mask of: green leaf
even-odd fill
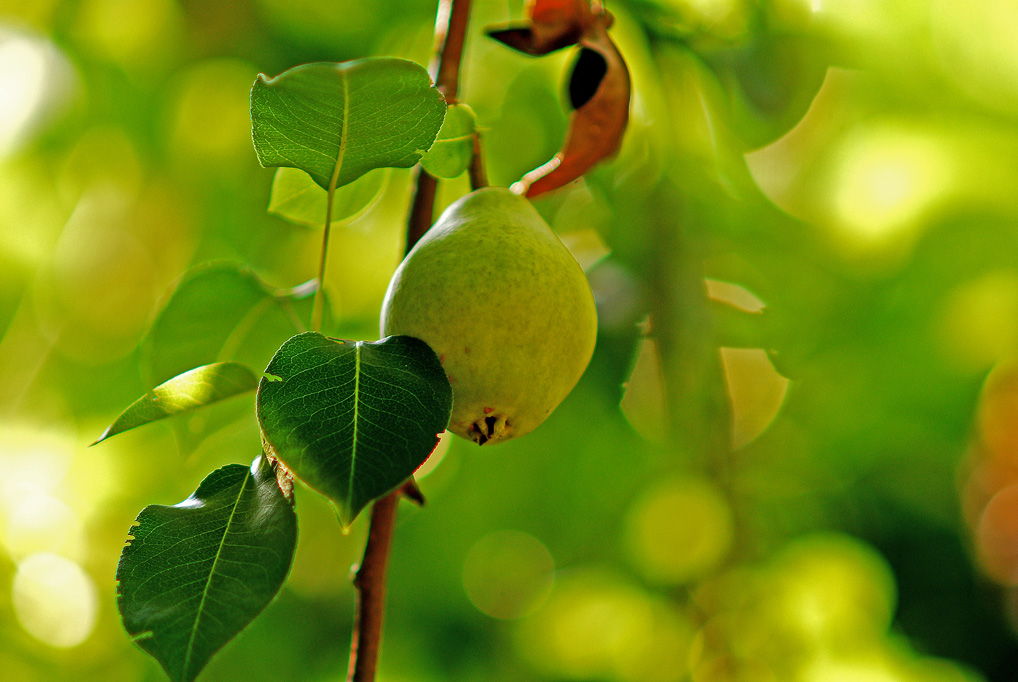
[[[252,138],[259,162],[266,167],[287,166],[305,170],[320,187],[327,190],[348,184],[370,170],[382,167],[412,167],[433,143],[445,116],[446,105],[440,92],[432,86],[427,70],[412,61],[381,57],[341,63],[315,63],[298,66],[271,79],[259,74],[251,91]]]
[[[756,311],[748,311],[722,300],[708,299],[708,306],[715,328],[717,346],[733,348],[760,348],[769,349],[775,344],[771,330],[771,316],[767,308]]]
[[[378,342],[335,341],[312,331],[292,337],[277,351],[265,373],[282,380],[261,380],[257,393],[256,410],[267,451],[279,459],[303,481],[335,502],[342,522],[348,525],[365,505],[398,487],[426,460],[438,442],[438,435],[447,427],[452,405],[452,391],[438,358],[425,343],[412,337],[390,337]]]
[[[473,137],[476,127],[475,115],[471,108],[464,104],[457,104],[449,107],[445,120],[434,144],[421,160],[422,166],[432,175],[439,178],[452,179],[462,174],[470,165],[473,155]]]
[[[252,367],[263,367],[281,343],[304,328],[301,319],[307,319],[311,301],[309,291],[279,292],[268,285],[249,269],[230,262],[213,262],[196,266],[184,276],[149,330],[143,349],[142,363],[147,369],[147,383],[158,384],[195,367],[221,361],[237,361]]]
[[[290,167],[279,167],[276,172],[272,187],[268,211],[294,223],[314,227],[323,227],[327,206],[327,192],[314,183],[306,173]],[[334,192],[331,217],[333,223],[351,220],[361,216],[375,204],[381,196],[388,179],[388,169],[381,169],[370,172]]]
[[[179,375],[158,386],[136,401],[125,410],[118,417],[92,445],[130,429],[174,415],[194,410],[255,389],[258,381],[253,372],[241,363],[224,362],[202,366]]]
[[[748,43],[728,47],[704,55],[704,61],[714,72],[728,96],[733,130],[751,149],[759,148],[776,140],[793,128],[803,117],[819,91],[830,63],[828,42],[812,36],[765,32],[758,34]]]
[[[261,454],[249,468],[235,463],[210,473],[189,498],[174,506],[150,505],[140,512],[121,556],[117,572],[118,607],[126,630],[141,647],[159,661],[173,682],[192,682],[214,653],[239,633],[275,596],[289,571],[296,544],[297,528],[291,493],[281,490],[274,467]]]

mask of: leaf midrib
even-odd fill
[[[345,156],[345,151],[347,144],[347,138],[349,127],[349,76],[345,71],[341,73],[341,78],[343,94],[343,110],[341,131],[339,148],[337,152],[337,158],[330,181],[328,190],[329,194],[328,209],[329,216],[327,216],[326,224],[328,225],[331,220],[331,213],[332,195],[334,194]]]
[[[353,509],[353,492],[357,454],[359,415],[359,394],[361,355],[361,347],[363,342],[357,341],[355,345],[355,377],[353,397],[353,426],[348,491],[346,503],[348,519],[352,521]]]
[[[208,578],[202,592],[202,597],[198,607],[196,617],[188,643],[183,666],[181,672],[181,679],[186,681],[191,657],[193,652],[195,639],[212,579],[216,572],[216,567],[220,558],[235,515],[246,487],[247,482],[251,476],[251,471],[248,469],[242,482],[232,508],[210,570]]]

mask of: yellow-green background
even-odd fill
[[[601,319],[598,351],[579,387],[539,430],[515,443],[480,449],[456,439],[420,483],[430,503],[401,509],[394,548],[380,681],[843,682],[1006,682],[1018,677],[1017,531],[1018,385],[1008,363],[1018,351],[1018,4],[1007,0],[617,0],[614,31],[635,82],[631,126],[621,153],[592,179],[536,203],[588,268]],[[162,671],[121,631],[115,605],[115,565],[132,520],[143,505],[181,501],[217,465],[250,461],[260,448],[249,396],[196,416],[145,427],[87,449],[117,413],[147,389],[139,368],[139,342],[175,282],[192,264],[225,259],[248,265],[273,286],[291,287],[314,277],[321,232],[266,213],[273,171],[258,168],[250,141],[247,94],[258,72],[274,75],[299,63],[389,54],[427,63],[436,3],[417,0],[0,0],[0,676],[7,682],[160,680]],[[712,295],[752,308],[765,304],[781,379],[763,350],[724,350],[738,446],[722,467],[662,433],[661,400],[680,415],[688,404],[659,390],[652,346],[641,350],[641,322],[672,284],[648,276],[661,232],[678,230],[704,260]],[[363,519],[345,536],[325,502],[302,489],[297,492],[301,538],[290,578],[275,602],[202,675],[207,681],[342,681],[353,607],[348,574],[364,543]],[[538,60],[514,54],[480,34],[482,26],[522,17],[522,2],[476,2],[460,91],[483,125],[491,182],[506,185],[554,154],[567,126],[560,90],[569,51]],[[337,336],[374,339],[380,297],[400,255],[409,173],[395,170],[379,204],[333,234],[328,279]],[[442,203],[467,191],[462,178],[442,186]]]

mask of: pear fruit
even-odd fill
[[[453,408],[449,430],[480,445],[504,441],[527,433],[538,427],[575,386],[591,358],[596,340],[597,317],[591,290],[581,267],[528,200],[503,188],[492,187],[476,190],[450,205],[400,264],[389,284],[381,312],[381,335],[409,335],[425,341],[439,356],[453,389]]]

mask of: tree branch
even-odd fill
[[[443,93],[449,106],[457,103],[460,68],[470,10],[470,0],[440,0],[436,17],[435,40],[435,56],[429,69],[438,89]]]
[[[351,647],[351,653],[348,680],[352,682],[372,682],[375,676],[384,610],[387,568],[395,517],[400,494],[396,491],[376,501],[372,508],[369,532],[363,560],[354,578],[354,585],[358,592],[358,601]]]
[[[682,192],[670,182],[662,181],[650,200],[647,228],[651,238],[648,242],[647,280],[653,294],[651,305],[652,334],[657,343],[666,400],[666,438],[695,471],[710,477],[720,488],[731,505],[735,519],[735,538],[726,563],[735,562],[739,549],[746,546],[743,540],[747,525],[740,510],[735,484],[735,464],[732,439],[732,407],[704,277],[705,237],[693,227],[704,222]]]
[[[472,139],[473,149],[473,153],[470,166],[468,170],[470,185],[473,190],[488,186],[488,182],[484,158],[482,142],[480,133],[475,131]]]
[[[426,172],[419,164],[414,170],[414,192],[407,223],[405,252],[408,253],[412,247],[424,234],[430,227],[433,221],[435,200],[437,188],[437,179]]]
[[[349,682],[374,682],[384,614],[386,575],[395,518],[401,491],[397,490],[375,502],[372,509],[368,539],[363,558],[354,578],[354,584],[357,591],[357,603],[348,677]],[[436,20],[436,56],[431,66],[432,77],[450,105],[455,103],[471,0],[440,0]],[[432,223],[437,181],[418,166],[414,196],[407,222],[405,252],[409,252]]]
[[[704,279],[704,259],[702,239],[690,226],[696,222],[692,209],[682,198],[681,191],[668,182],[662,182],[654,196],[649,225],[648,281],[654,294],[651,303],[652,332],[657,343],[667,398],[666,423],[668,441],[676,444],[698,469],[713,476],[724,488],[729,483],[732,420],[731,409]]]

